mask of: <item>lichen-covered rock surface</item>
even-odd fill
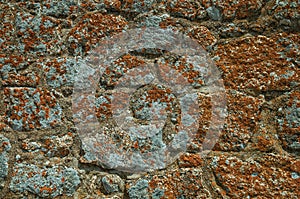
[[[248,198],[288,198],[295,199],[300,198],[300,8],[300,0],[122,0],[12,0],[0,0],[0,199],[46,198],[73,199],[124,198],[143,199]],[[119,42],[107,41],[99,47],[99,42],[105,38],[118,35],[134,28],[151,28],[183,33],[204,49],[211,62],[189,62],[188,58],[162,49],[144,48],[126,51],[106,66],[97,82],[90,76],[83,80],[86,84],[78,81],[78,76],[88,74],[98,66],[97,53],[103,55],[112,49],[93,50]],[[188,102],[191,95],[186,95],[186,101],[180,101],[180,89],[184,78],[195,92],[198,105],[199,118],[195,120],[191,115],[183,117],[185,112],[196,111],[181,102]],[[86,123],[94,119],[103,130],[104,138],[90,135],[93,122],[80,126],[83,117]],[[137,124],[146,127],[133,129],[118,126],[117,116],[125,113],[127,124]],[[182,125],[197,121],[188,144],[181,142],[186,139]],[[162,129],[146,128],[148,123],[158,118],[165,118]],[[205,89],[213,89],[213,85],[222,85],[224,89],[211,93]],[[93,65],[88,71],[80,71],[81,63]],[[157,160],[159,169],[141,171],[140,168],[150,168]],[[173,87],[162,85],[157,80],[167,81],[172,80]],[[218,70],[206,71],[202,66],[214,65]],[[129,90],[126,74],[131,74],[132,85]],[[74,95],[82,91],[82,96],[74,103]],[[168,147],[169,151],[158,155],[156,151]],[[93,96],[88,96],[89,85],[93,85]],[[164,166],[164,155],[173,160]],[[146,78],[143,85],[134,84],[142,78]],[[115,95],[116,90],[126,93],[131,95]],[[155,79],[152,75],[155,70],[160,75]],[[128,106],[128,112],[117,111]],[[167,43],[163,35],[158,40]],[[132,169],[121,170],[130,164]],[[143,162],[141,157],[152,157]],[[211,135],[211,129],[220,130]],[[144,67],[145,71],[139,71],[138,67]],[[226,103],[222,104],[222,92]],[[116,51],[122,47],[112,46]],[[173,73],[166,69],[169,65]],[[221,123],[223,129],[217,129]],[[84,133],[89,142],[85,142]],[[144,135],[149,131],[151,136]],[[131,42],[125,39],[124,43]]]

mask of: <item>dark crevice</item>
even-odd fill
[[[213,170],[212,174],[213,173],[214,178],[217,185],[221,188],[227,193],[231,192],[230,191],[229,188],[222,184],[220,180],[218,179],[217,175]]]
[[[265,96],[266,101],[270,101],[283,95],[286,94],[286,93],[292,91],[290,90],[283,91],[277,90],[271,90],[267,91],[263,91],[259,93]]]
[[[93,171],[103,172],[111,174],[115,174],[119,176],[123,179],[127,179],[126,178],[129,174],[130,173],[122,172],[117,170],[111,169],[106,169],[95,164],[91,163],[80,163],[79,161],[78,166],[78,167],[80,170],[84,170],[88,173],[92,172]]]
[[[139,49],[141,50],[137,50],[129,52],[130,54],[130,55],[134,56],[138,56],[143,57],[147,59],[154,59],[159,58],[165,54],[166,52],[165,50],[157,49]]]

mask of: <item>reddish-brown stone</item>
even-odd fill
[[[299,51],[297,47],[299,40],[299,36],[283,34],[278,34],[270,37],[262,36],[254,36],[235,39],[229,43],[219,44],[216,53],[219,59],[216,63],[223,72],[225,87],[240,90],[253,91],[257,93],[270,90],[288,90],[298,85],[300,71],[295,65],[293,61],[295,55],[299,55]],[[287,46],[283,44],[284,41],[292,47],[287,50]],[[287,39],[283,39],[284,36]]]
[[[250,198],[254,197],[267,198],[298,198],[300,194],[298,187],[300,180],[299,175],[289,168],[298,163],[299,161],[295,159],[278,155],[271,154],[259,156],[248,154],[241,156],[230,154],[218,154],[212,158],[211,163],[217,184],[213,185],[220,188],[225,191],[226,195],[231,198]]]

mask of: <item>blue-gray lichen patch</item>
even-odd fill
[[[75,59],[65,58],[55,58],[57,59],[47,61],[42,65],[44,70],[47,83],[50,87],[54,88],[58,88],[62,86],[72,86],[74,82],[74,77],[76,74],[76,67],[78,63]]]
[[[3,185],[5,177],[8,175],[8,159],[9,161],[7,154],[9,150],[10,152],[11,147],[10,142],[7,138],[2,135],[0,135],[0,189],[3,188]]]
[[[3,54],[4,55],[0,55],[0,72],[1,78],[6,79],[8,79],[9,75],[9,73],[13,73],[17,74],[17,70],[23,69],[29,66],[29,62],[24,59],[24,57],[17,55],[12,55],[6,56]]]
[[[148,185],[149,187],[148,181],[144,179],[141,179],[137,181],[135,185],[130,187],[128,190],[129,197],[133,199],[147,199],[149,198],[148,193]]]
[[[10,8],[10,12],[14,13],[14,18],[11,19],[11,23],[13,24],[14,40],[14,44],[10,45],[10,48],[14,49],[14,52],[18,52],[23,54],[30,54],[30,56],[34,57],[50,53],[50,49],[55,49],[55,54],[59,52],[60,46],[56,45],[60,42],[61,34],[61,30],[60,25],[62,21],[61,19],[56,19],[52,17],[46,16],[41,14],[41,10],[40,4],[36,4],[28,5],[31,3],[22,3],[18,6],[23,7],[24,10],[20,11],[16,11]],[[28,12],[25,11],[26,7],[30,7]],[[34,16],[34,12],[38,11]]]
[[[109,34],[113,34],[119,32],[120,32],[126,28],[128,23],[126,19],[120,15],[106,14],[96,13],[92,12],[84,15],[85,16],[80,17],[80,21],[73,27],[69,33],[64,45],[68,48],[69,53],[73,56],[82,56],[86,54],[99,40]]]
[[[300,148],[300,137],[299,133],[300,127],[300,93],[296,91],[294,92],[287,93],[286,103],[278,102],[280,103],[280,107],[278,108],[276,117],[277,121],[278,130],[278,134],[282,142],[283,148],[291,152],[299,152]]]
[[[153,191],[152,196],[152,198],[155,199],[161,199],[164,195],[165,190],[158,188],[157,188]]]
[[[14,167],[14,173],[10,185],[10,189],[14,192],[23,192],[27,191],[35,194],[41,197],[55,197],[60,195],[64,195],[71,196],[75,191],[80,183],[80,179],[78,175],[77,171],[72,168],[50,167],[52,168],[40,168],[35,165],[18,163]]]
[[[15,130],[29,130],[47,128],[53,127],[58,124],[61,120],[61,116],[62,110],[54,95],[49,91],[45,89],[21,87],[15,88],[4,88],[4,94],[6,98],[5,103],[7,108],[6,113],[6,122]]]
[[[3,54],[0,54],[0,75],[2,79],[2,82],[3,86],[26,86],[33,87],[39,84],[39,82],[40,78],[38,72],[35,71],[29,68],[32,62],[30,59],[25,58],[21,55],[17,54],[12,54],[7,56]]]

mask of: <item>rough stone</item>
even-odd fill
[[[155,198],[299,198],[300,169],[299,154],[299,136],[300,120],[299,109],[300,39],[299,35],[300,19],[298,0],[158,0],[12,0],[0,0],[0,194],[0,198],[54,198],[59,199],[86,198]],[[186,34],[205,49],[221,71],[210,71],[209,76],[221,77],[226,87],[226,109],[220,93],[210,94],[207,88],[207,77],[195,72],[192,68],[206,66],[214,62],[188,63],[186,59],[160,49],[140,49],[121,55],[108,66],[96,86],[95,97],[85,98],[86,85],[73,90],[79,78],[77,69],[102,39],[138,27],[153,27]],[[186,78],[198,96],[199,110],[199,120],[189,117],[181,118],[180,108],[187,108],[185,103],[179,104],[177,96],[172,89],[155,83],[148,85],[144,84],[136,89],[132,84],[120,85],[119,80],[136,80],[141,83],[139,78],[124,77],[141,66],[145,67],[138,74],[146,75],[148,67],[155,65],[160,69],[159,80],[170,80],[178,86],[183,83],[167,72],[167,64]],[[186,151],[175,156],[164,153],[141,160],[141,156],[155,153],[174,141],[176,150],[185,149],[185,137],[178,137],[180,124],[198,121],[199,127]],[[88,131],[95,123],[89,124],[79,130],[78,126],[88,111],[94,113],[105,138],[89,137],[92,133]],[[167,111],[167,120],[162,129],[133,128],[133,135],[128,133],[128,120],[138,125],[149,123],[153,117],[164,115]],[[129,103],[125,122],[116,119],[125,101]],[[136,90],[129,96],[123,97],[116,95],[116,91],[128,91],[129,85]],[[77,104],[72,101],[76,89],[83,92]],[[91,98],[95,99],[95,104],[89,104],[89,111],[82,109],[84,103],[91,103]],[[140,168],[151,168],[154,164],[158,170],[149,169],[148,173],[140,173]],[[217,115],[225,117],[225,126],[220,118],[212,120]],[[76,108],[83,110],[77,115],[71,115]],[[157,133],[144,139],[145,132]],[[198,100],[196,96],[187,95],[188,99]],[[213,148],[203,152],[207,147],[204,142]],[[120,167],[130,165],[124,172]],[[172,161],[165,165],[166,157]],[[147,83],[153,79],[149,74]],[[86,60],[91,63],[98,60]],[[214,106],[217,112],[211,112]],[[210,100],[215,97],[215,104]],[[101,150],[95,152],[98,146]],[[132,154],[131,159],[125,159]]]
[[[126,186],[128,189],[128,193],[130,198],[193,198],[197,197],[208,198],[212,197],[209,192],[208,188],[203,182],[203,173],[201,169],[194,169],[182,168],[174,170],[166,171],[162,171],[155,175],[148,175],[140,179],[135,182],[128,182]]]
[[[297,154],[299,154],[300,150],[300,93],[297,91],[293,91],[295,92],[290,92],[279,101],[280,104],[278,108],[276,118],[278,135],[281,141],[283,148],[288,151]]]
[[[300,6],[298,1],[296,0],[274,0],[267,4],[267,5],[265,9],[265,13],[272,16],[277,22],[277,26],[282,26],[284,30],[297,30],[300,24],[299,23],[300,16],[299,11]]]
[[[227,115],[224,122],[224,126],[216,131],[213,136],[217,138],[209,138],[216,141],[213,150],[230,151],[240,151],[244,150],[247,144],[250,139],[256,132],[259,121],[260,109],[263,103],[263,99],[249,96],[234,90],[228,89],[226,92],[226,97]],[[212,121],[211,120],[211,102],[209,97],[202,94],[199,98],[201,109],[201,113],[199,121],[199,127],[198,131],[189,148],[189,150],[193,152],[197,152],[201,150],[202,144],[204,140]]]
[[[260,109],[262,105],[263,100],[259,98],[256,98],[242,94],[233,90],[228,90],[227,94],[227,98],[228,114],[224,128],[221,134],[219,139],[214,148],[216,150],[226,151],[231,150],[238,151],[243,150],[246,146],[252,135],[256,133],[258,123],[260,119],[259,117],[260,113]]]
[[[68,134],[61,136],[53,136],[41,138],[41,140],[40,141],[28,139],[23,140],[21,145],[21,149],[23,149],[25,153],[28,152],[37,157],[38,155],[42,154],[46,157],[48,158],[55,157],[64,157],[68,156],[71,152],[71,148],[73,144],[73,135],[70,131]]]
[[[21,11],[16,13],[15,18],[15,33],[16,33],[15,37],[16,41],[15,48],[21,53],[27,53],[33,56],[42,56],[48,54],[52,50],[57,50],[58,48],[57,44],[58,44],[60,36],[60,31],[59,27],[62,21],[61,20],[52,18],[47,16],[35,15],[31,15],[30,13],[22,12]],[[56,54],[56,52],[53,53]]]
[[[124,0],[126,1],[121,1],[122,3],[122,10],[124,11],[137,13],[141,13],[149,11],[157,1],[153,0],[141,0],[143,1],[137,0]]]
[[[290,35],[293,39],[288,40],[285,45],[281,37],[289,37],[285,32],[284,34],[274,35],[272,37],[260,36],[250,36],[237,39],[229,43],[219,44],[215,55],[219,59],[215,62],[223,72],[223,75],[225,87],[235,89],[246,91],[251,91],[257,94],[270,90],[288,90],[298,85],[299,73],[299,68],[295,65],[294,61],[288,58],[291,53],[294,55],[299,54],[299,50],[298,45],[299,41],[299,37],[292,34]]]
[[[0,135],[0,163],[1,167],[0,174],[0,191],[4,186],[6,176],[7,178],[8,172],[8,159],[9,161],[8,154],[9,150],[10,152],[11,146],[10,141],[5,137],[2,135]]]
[[[41,77],[40,76],[38,67],[30,67],[30,66],[33,62],[30,58],[26,60],[22,56],[16,55],[5,56],[4,54],[0,56],[0,73],[2,81],[2,85],[4,86],[17,87],[25,86],[26,87],[33,87],[37,86],[40,82]]]
[[[44,71],[47,84],[48,85],[53,88],[59,88],[63,86],[73,86],[74,82],[74,77],[76,74],[76,69],[78,64],[80,64],[78,60],[67,58],[56,58],[53,60],[49,60],[45,61],[42,65],[42,67]]]
[[[44,14],[49,15],[47,16],[61,17],[65,17],[75,14],[79,11],[80,6],[80,2],[75,0],[68,0],[56,1],[58,0],[53,1],[47,0],[48,1],[44,1],[42,5],[43,7],[42,9]]]
[[[81,178],[82,186],[79,187],[74,195],[74,197],[83,198],[103,198],[107,199],[112,198],[120,199],[124,197],[124,181],[118,175],[114,174],[110,174],[103,172],[96,171],[92,171],[88,173],[82,172]]]
[[[31,88],[22,87],[18,88],[5,88],[4,93],[6,97],[6,103],[5,101],[7,107],[6,112],[6,120],[9,125],[15,130],[29,130],[53,127],[61,121],[61,114],[62,110],[54,96],[50,91],[46,90]]]
[[[0,54],[5,53],[11,53],[13,50],[12,44],[14,39],[14,27],[12,23],[10,22],[14,20],[14,12],[10,12],[8,11],[12,10],[11,6],[4,4],[0,4]]]
[[[119,176],[115,175],[107,175],[103,177],[102,180],[103,187],[105,191],[107,194],[111,194],[117,192],[123,192],[124,190],[124,183],[122,179]]]
[[[100,39],[111,34],[120,32],[126,28],[127,22],[125,18],[119,15],[117,16],[111,14],[91,13],[89,14],[85,14],[77,24],[71,30],[68,34],[67,42],[66,42],[65,46],[72,55],[80,55],[78,56],[86,55],[87,52],[91,50],[91,47],[96,45]]]
[[[204,8],[200,3],[200,2],[192,0],[184,1],[177,0],[175,1],[166,1],[165,3],[166,11],[170,13],[171,16],[177,17],[181,17],[186,18],[192,20],[198,19],[202,19],[206,17],[206,13]]]
[[[296,165],[299,165],[299,160],[274,154],[266,154],[261,156],[251,155],[238,156],[229,154],[219,154],[212,157],[210,163],[213,170],[216,181],[216,183],[211,184],[216,188],[218,188],[220,193],[225,197],[226,196],[232,198],[251,198],[255,197],[268,198],[298,198],[300,193],[298,189],[299,179],[296,174],[297,172]]]
[[[3,54],[1,55],[0,56],[0,68],[1,76],[4,81],[12,81],[8,79],[10,78],[12,74],[14,75],[18,75],[17,72],[18,70],[27,68],[28,67],[30,63],[21,56],[19,55],[14,55],[6,56]],[[32,82],[34,80],[33,78]]]
[[[199,26],[195,26],[190,30],[191,31],[187,34],[198,41],[203,47],[207,49],[211,48],[217,43],[217,39],[213,36],[211,32],[207,27],[203,26],[197,27]]]
[[[147,180],[143,179],[139,179],[141,180],[138,180],[135,184],[128,188],[128,193],[130,198],[139,199],[147,199],[149,198],[148,191],[148,189],[147,191],[149,185]]]
[[[258,0],[253,0],[249,1],[243,0],[236,1],[226,0],[216,0],[218,1],[203,0],[202,2],[208,13],[211,19],[216,20],[222,20],[220,19],[228,20],[248,18],[252,19],[254,17],[259,15],[263,5],[262,1]]]
[[[179,157],[178,162],[178,166],[182,168],[189,168],[203,166],[204,164],[203,160],[202,160],[200,155],[198,154],[186,153],[184,154],[183,154]]]
[[[56,167],[48,168],[40,168],[34,165],[26,164],[22,163],[14,164],[14,169],[11,183],[10,184],[10,189],[15,192],[23,192],[28,191],[36,194],[41,197],[55,197],[60,195],[64,195],[71,196],[75,191],[80,183],[80,179],[78,175],[77,171],[72,168],[60,168]]]

